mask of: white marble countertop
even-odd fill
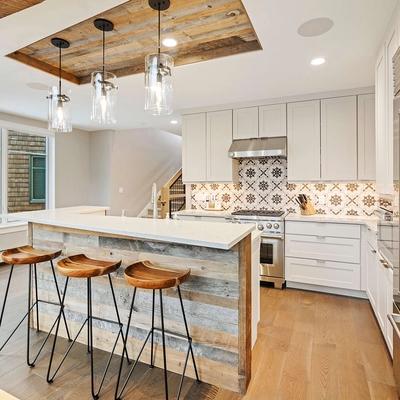
[[[94,209],[87,207],[60,209],[17,213],[8,215],[9,220],[29,222],[53,226],[84,230],[102,233],[116,234],[139,239],[143,239],[223,249],[227,250],[231,248],[255,229],[255,224],[234,224],[228,225],[224,222],[183,221],[179,220],[138,218],[94,215],[89,212]]]
[[[195,216],[200,217],[202,216],[207,217],[228,218],[232,215],[229,211],[203,210],[193,209],[186,209],[188,210],[184,210],[173,213],[175,215],[180,216],[178,215],[187,216]]]
[[[291,213],[286,216],[285,221],[303,221],[320,222],[333,223],[354,224],[365,225],[371,229],[376,231],[379,219],[375,216],[350,216],[336,215],[330,214],[326,215],[318,214],[307,216],[299,214]]]

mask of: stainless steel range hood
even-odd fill
[[[229,157],[234,158],[256,158],[271,157],[275,156],[280,157],[286,157],[287,153],[286,149],[287,147],[286,141],[286,137],[275,137],[273,138],[262,138],[248,139],[234,140],[228,152]]]

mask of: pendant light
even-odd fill
[[[161,52],[161,11],[167,10],[170,6],[170,0],[149,0],[150,7],[158,11],[158,53],[147,55],[145,61],[145,110],[149,112],[153,115],[170,115],[173,111],[172,102],[173,98],[172,75],[172,71],[174,64],[174,58],[166,54]]]
[[[48,128],[50,131],[62,133],[67,133],[72,131],[72,127],[70,111],[70,98],[66,95],[62,93],[62,81],[61,77],[62,73],[61,64],[61,55],[62,49],[70,48],[70,43],[64,39],[58,38],[52,38],[50,43],[59,49],[59,78],[58,87],[52,87],[48,96]]]
[[[112,22],[108,20],[99,18],[94,21],[94,26],[103,33],[102,42],[102,69],[99,71],[95,71],[91,74],[92,96],[92,108],[91,119],[101,124],[116,124],[115,110],[116,100],[116,95],[118,88],[116,75],[105,70],[105,32],[113,31],[114,27]]]

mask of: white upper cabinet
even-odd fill
[[[287,130],[288,142],[288,181],[313,181],[320,180],[320,108],[320,100],[308,101],[287,104],[288,122]]]
[[[257,138],[259,130],[258,121],[259,121],[258,114],[258,107],[252,107],[248,108],[237,109],[233,110],[233,139],[244,139]]]
[[[398,27],[394,27],[389,33],[385,42],[378,56],[375,73],[376,107],[376,180],[378,193],[383,194],[393,194],[393,104],[394,95],[393,68],[392,59],[399,46]]]
[[[259,137],[279,137],[286,136],[286,104],[275,104],[273,105],[263,106],[259,108]]]
[[[206,113],[202,113],[198,114],[186,115],[183,117],[182,132],[182,162],[183,182],[201,182],[206,181],[206,176],[207,168],[206,164],[207,156]]]
[[[234,160],[228,156],[228,151],[232,143],[232,110],[228,110],[224,111],[212,112],[207,113],[207,182],[232,182],[236,173],[237,160]]]
[[[346,97],[326,99],[321,101],[321,175],[322,180],[357,180],[357,101],[356,96],[350,96]]]
[[[387,157],[389,142],[388,144],[386,121],[386,64],[385,51],[383,50],[379,56],[375,71],[376,91],[376,175],[377,191],[380,193],[387,193],[389,189],[388,162]]]
[[[375,134],[375,98],[374,94],[358,95],[358,180],[375,180],[376,172],[376,157]]]

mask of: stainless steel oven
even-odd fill
[[[260,280],[266,282],[273,282],[276,286],[278,285],[282,287],[284,280],[284,235],[269,235],[261,237],[260,260]]]
[[[231,221],[237,223],[254,223],[258,229],[262,232],[261,238],[260,259],[260,281],[273,283],[275,287],[282,289],[285,283],[284,256],[284,221],[285,213],[282,211],[268,210],[238,210],[232,214]]]

